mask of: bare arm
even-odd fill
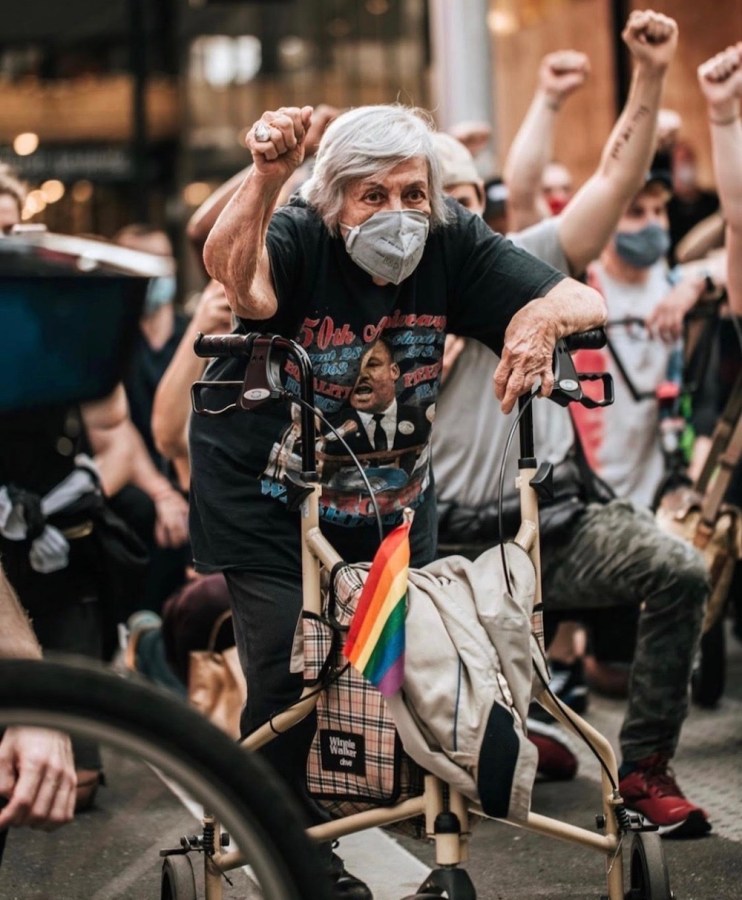
[[[0,740],[0,795],[8,798],[8,803],[0,812],[0,829],[26,825],[50,830],[72,819],[74,810],[76,777],[69,738],[62,733],[40,728],[21,726],[13,726],[6,728]],[[3,571],[0,566],[0,658],[41,659],[41,650],[28,619]]]
[[[510,147],[504,167],[503,177],[508,189],[508,225],[510,230],[518,231],[541,220],[549,211],[539,206],[540,188],[542,172],[553,156],[554,132],[558,113],[566,98],[583,84],[589,72],[589,60],[585,54],[569,50],[549,54],[543,59],[539,69],[538,86],[526,115]]]
[[[598,169],[572,199],[560,216],[559,229],[560,243],[574,275],[582,273],[588,263],[599,255],[614,229],[626,205],[641,187],[650,164],[654,148],[657,119],[666,72],[676,50],[678,33],[675,20],[650,11],[632,12],[622,35],[635,61],[630,92],[625,106],[604,148]]]
[[[714,166],[719,196],[727,225],[726,234],[728,267],[727,276],[727,288],[731,310],[737,315],[742,315],[742,123],[740,119],[740,98],[742,94],[742,41],[714,57],[699,67],[698,74],[699,82],[706,99],[710,123]]]
[[[201,377],[207,361],[195,355],[192,345],[198,333],[213,334],[230,332],[232,328],[232,317],[224,290],[218,282],[211,281],[205,288],[192,319],[159,383],[154,397],[152,417],[152,432],[158,450],[169,460],[188,459],[187,430],[191,409],[190,388],[192,383]]]
[[[111,497],[129,482],[140,488],[154,502],[156,515],[155,536],[161,546],[180,546],[188,539],[187,525],[188,505],[184,498],[156,468],[141,436],[129,417],[125,393],[122,385],[118,385],[114,392],[104,400],[82,406],[82,412],[88,436],[99,472],[104,493]]]
[[[41,649],[25,611],[20,604],[14,591],[4,571],[0,565],[0,658],[41,659]]]
[[[552,357],[556,341],[567,335],[601,326],[606,322],[606,303],[597,291],[571,278],[566,278],[553,287],[544,297],[530,302],[513,316],[506,331],[502,355],[494,377],[495,392],[505,414],[513,408],[518,397],[527,391],[540,379],[542,395],[549,396],[553,387]]]
[[[204,246],[207,238],[215,222],[224,208],[243,182],[252,166],[247,166],[217,188],[199,207],[191,216],[186,226],[186,235],[202,261]]]
[[[304,159],[304,139],[312,114],[311,107],[296,108],[292,107],[264,113],[260,121],[249,132],[247,142],[253,156],[254,165],[215,223],[204,246],[204,261],[210,276],[224,286],[230,306],[238,316],[264,320],[274,314],[277,304],[265,242],[267,229],[282,187]],[[266,140],[256,141],[256,129],[268,128]]]

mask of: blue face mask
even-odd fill
[[[646,268],[654,264],[667,253],[670,247],[670,238],[668,230],[653,222],[636,232],[617,232],[614,237],[614,244],[616,252],[623,261],[636,268]]]
[[[173,276],[161,276],[150,279],[147,288],[144,305],[143,315],[147,316],[153,313],[166,304],[171,302],[175,299],[176,291],[176,278]]]

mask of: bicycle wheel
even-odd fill
[[[74,662],[0,661],[0,725],[23,724],[52,728],[95,740],[101,743],[108,786],[100,792],[95,808],[52,834],[21,829],[11,831],[0,872],[0,895],[26,898],[58,896],[70,900],[110,900],[158,895],[162,873],[160,849],[178,847],[179,836],[197,829],[200,816],[196,803],[214,815],[251,867],[250,878],[240,870],[228,874],[233,882],[239,874],[246,882],[235,896],[271,898],[277,900],[330,900],[330,886],[318,852],[303,832],[301,814],[275,774],[262,759],[242,749],[181,701],[151,686],[127,680],[78,660]],[[185,867],[175,864],[168,868],[172,885]],[[194,869],[203,868],[202,854],[193,853]]]

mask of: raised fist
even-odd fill
[[[742,96],[742,41],[715,55],[697,69],[699,84],[710,107],[718,107],[730,104]]]
[[[246,144],[252,155],[254,167],[263,176],[273,176],[285,180],[303,163],[305,152],[305,138],[311,122],[313,109],[310,105],[301,108],[295,107],[281,108],[275,111],[266,111],[247,133]]]
[[[651,10],[632,12],[622,33],[622,37],[636,61],[660,70],[666,69],[673,57],[677,46],[678,30],[676,22],[671,18]]]
[[[590,63],[588,57],[583,53],[572,50],[561,50],[549,54],[544,57],[539,68],[539,88],[552,100],[559,106],[573,92],[584,84],[590,72]]]

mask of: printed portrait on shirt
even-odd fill
[[[313,359],[318,408],[325,414],[327,422],[318,421],[317,466],[323,486],[321,504],[324,518],[352,525],[374,514],[368,488],[372,490],[382,515],[393,515],[405,507],[417,505],[429,483],[430,432],[435,413],[435,398],[440,375],[440,354],[443,343],[443,327],[420,330],[384,330],[364,335],[370,339],[346,343],[334,353],[320,346],[320,354],[307,350]],[[290,425],[273,449],[263,477],[280,480],[287,470],[300,469],[300,413],[297,405]],[[335,375],[332,392],[325,390],[324,373]]]

